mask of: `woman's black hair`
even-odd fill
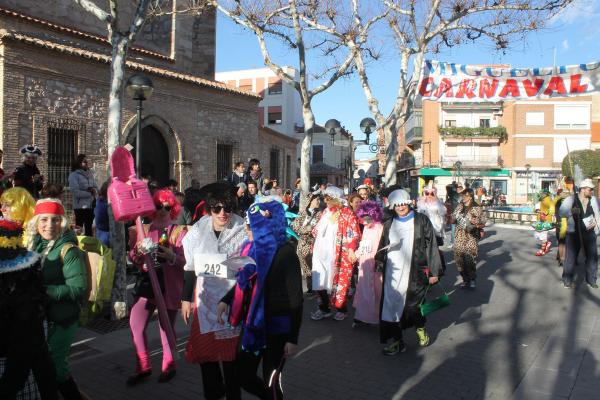
[[[110,180],[107,180],[101,185],[99,193],[100,197],[104,198],[105,200],[107,197],[107,191],[110,184]]]
[[[81,163],[86,157],[86,155],[84,154],[78,154],[71,164],[71,171],[75,171],[81,168]]]
[[[250,159],[248,165],[247,172],[250,173],[255,165],[259,165],[260,167],[260,162],[258,159],[252,158],[254,159]]]
[[[228,185],[219,190],[211,191],[206,195],[206,200],[207,208],[211,208],[221,204],[224,206],[228,206],[232,208],[233,212],[237,211],[238,206],[238,202],[236,194],[237,189],[230,185]]]

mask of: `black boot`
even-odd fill
[[[67,381],[58,384],[59,391],[62,396],[64,400],[83,400],[80,392],[78,387],[73,378],[69,378]]]

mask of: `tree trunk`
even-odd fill
[[[397,170],[398,143],[396,130],[394,124],[386,124],[383,126],[384,138],[385,138],[384,142],[386,145],[386,156],[385,154],[386,162],[383,181],[386,187],[396,184]]]
[[[125,65],[128,43],[128,38],[115,32],[112,37],[113,47],[111,69],[111,81],[109,99],[108,130],[108,163],[114,150],[120,145],[121,137],[122,107],[122,95],[125,70]],[[127,312],[126,304],[127,298],[126,288],[127,284],[126,277],[126,249],[124,224],[114,220],[114,216],[111,208],[109,204],[109,215],[110,241],[113,257],[116,263],[116,268],[114,278],[112,296],[111,300],[112,304],[113,318],[119,319],[125,317]]]
[[[310,184],[310,156],[312,144],[312,139],[315,123],[314,115],[310,103],[303,105],[303,117],[305,136],[302,142],[301,151],[301,164],[300,168],[301,188],[302,196],[301,194],[300,209],[304,209],[307,205],[307,201],[306,194],[311,191]]]

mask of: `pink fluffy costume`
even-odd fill
[[[383,230],[383,226],[381,222],[383,215],[383,211],[377,202],[368,200],[362,202],[355,213],[364,226],[361,240],[356,255],[358,256],[359,272],[353,304],[355,311],[354,319],[355,323],[362,322],[372,324],[378,324],[382,289],[382,272],[375,269],[375,256],[381,237]]]

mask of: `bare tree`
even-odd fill
[[[364,45],[369,43],[366,37],[355,36],[356,40],[349,40],[346,44],[355,57],[354,62],[370,111],[384,135],[386,150],[386,165],[384,182],[388,185],[396,183],[396,175],[398,151],[398,134],[412,111],[418,83],[422,74],[424,60],[426,56],[436,54],[445,48],[449,48],[480,40],[491,41],[492,46],[499,51],[504,51],[516,41],[522,39],[531,31],[542,29],[549,20],[573,1],[571,0],[434,0],[430,1],[410,0],[382,0],[383,4],[391,10],[386,22],[394,37],[400,62],[400,75],[395,103],[390,113],[386,117],[382,112],[368,78],[366,62],[372,55],[371,51]],[[360,19],[354,19],[354,30],[365,35],[368,31]]]
[[[119,11],[125,2],[135,4],[129,0],[109,0],[109,12],[104,10],[91,0],[71,0],[76,4],[106,24],[108,36],[112,49],[111,72],[108,118],[108,160],[112,155],[113,151],[121,143],[122,105],[123,88],[126,60],[129,47],[142,27],[148,15],[148,11],[151,0],[139,0],[132,18],[127,25],[128,30],[120,30],[120,26],[126,25],[120,19]],[[125,316],[126,310],[126,283],[125,234],[123,224],[115,221],[109,206],[110,222],[110,241],[117,267],[115,274],[112,297],[114,314],[120,318]]]
[[[353,72],[354,50],[339,44],[345,40],[343,36],[353,36],[358,34],[350,30],[347,22],[358,15],[358,9],[346,9],[345,3],[333,0],[291,0],[287,1],[275,0],[209,0],[212,5],[237,24],[253,32],[258,41],[265,65],[271,69],[281,80],[291,85],[300,94],[305,135],[301,149],[301,188],[304,193],[310,191],[310,153],[315,123],[312,101],[315,96],[325,91],[340,78]],[[299,76],[298,80],[285,71],[282,65],[273,60],[268,39],[274,39],[294,52],[297,59]],[[365,30],[385,15],[377,15],[360,27]],[[318,53],[314,58],[309,57],[308,52]],[[331,32],[335,32],[337,36],[333,39],[329,37]],[[359,36],[364,36],[363,32],[358,32]]]

